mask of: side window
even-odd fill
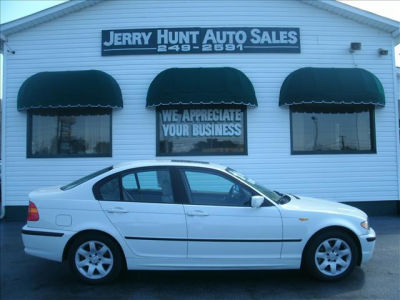
[[[224,176],[213,173],[202,171],[195,171],[189,170],[183,172],[187,181],[189,198],[190,204],[197,205],[233,206],[250,206],[252,193],[240,184]]]
[[[145,171],[141,172],[138,172],[137,174],[141,190],[148,190],[159,191],[162,189],[161,184],[160,180],[159,182],[159,177],[164,177],[168,179],[169,181],[169,172],[167,171]]]
[[[174,199],[170,174],[169,170],[165,169],[148,169],[144,170],[134,171],[127,173],[123,173],[119,176],[115,176],[108,180],[102,181],[95,185],[94,191],[96,199],[100,200],[109,201],[141,202],[148,203],[174,203]],[[121,181],[121,186],[122,190],[120,190],[120,179]]]
[[[131,202],[160,203],[174,203],[174,200],[170,175],[169,171],[164,169],[158,170],[145,170],[136,172],[136,177],[134,172],[122,176],[122,193],[124,201]]]
[[[135,175],[134,173],[132,173],[122,176],[122,187],[125,189],[131,190],[138,189],[138,188]]]
[[[121,201],[120,196],[119,177],[117,176],[109,180],[104,182],[99,185],[98,190],[98,195],[100,199],[100,200],[111,201]]]
[[[190,171],[186,171],[185,174],[190,186],[191,192],[204,193],[210,192],[213,193],[229,193],[229,192],[233,185],[233,183],[223,177],[210,173],[196,172]]]
[[[140,202],[139,197],[139,192],[137,183],[135,173],[128,173],[130,174],[126,174],[121,177],[122,189],[122,196],[124,201],[131,202]]]

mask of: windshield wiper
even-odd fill
[[[285,204],[291,201],[291,197],[288,195],[275,190],[274,193],[278,194],[280,197],[277,202],[279,204]]]
[[[292,196],[297,199],[299,199],[301,198],[297,196],[292,194],[288,194],[286,195],[280,192],[275,190],[274,192],[280,196],[282,198],[284,196],[288,196],[290,198],[290,196]],[[278,202],[280,200],[279,198]],[[288,200],[290,201],[290,199]],[[287,203],[286,201],[285,203]]]
[[[291,200],[290,196],[285,194],[281,194],[281,196],[278,200],[277,203],[280,204],[285,204],[291,201]]]

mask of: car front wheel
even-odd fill
[[[93,233],[80,236],[73,243],[70,249],[68,258],[71,270],[80,280],[93,284],[109,282],[113,280],[118,276],[122,269],[122,254],[117,244],[112,239],[105,235],[98,233]]]
[[[357,246],[352,237],[344,231],[329,231],[323,232],[315,237],[310,242],[305,251],[304,262],[304,266],[311,275],[319,279],[331,281],[340,279],[352,272],[358,259],[358,255]]]

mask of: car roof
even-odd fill
[[[227,167],[220,165],[203,161],[179,160],[172,159],[174,160],[142,160],[122,162],[115,164],[113,167],[114,170],[123,170],[133,168],[145,167],[154,166],[175,166],[196,167],[200,167],[219,170],[226,170]]]

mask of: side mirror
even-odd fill
[[[257,196],[252,196],[251,199],[251,205],[253,208],[257,208],[261,207],[264,202],[264,197],[256,195]]]

